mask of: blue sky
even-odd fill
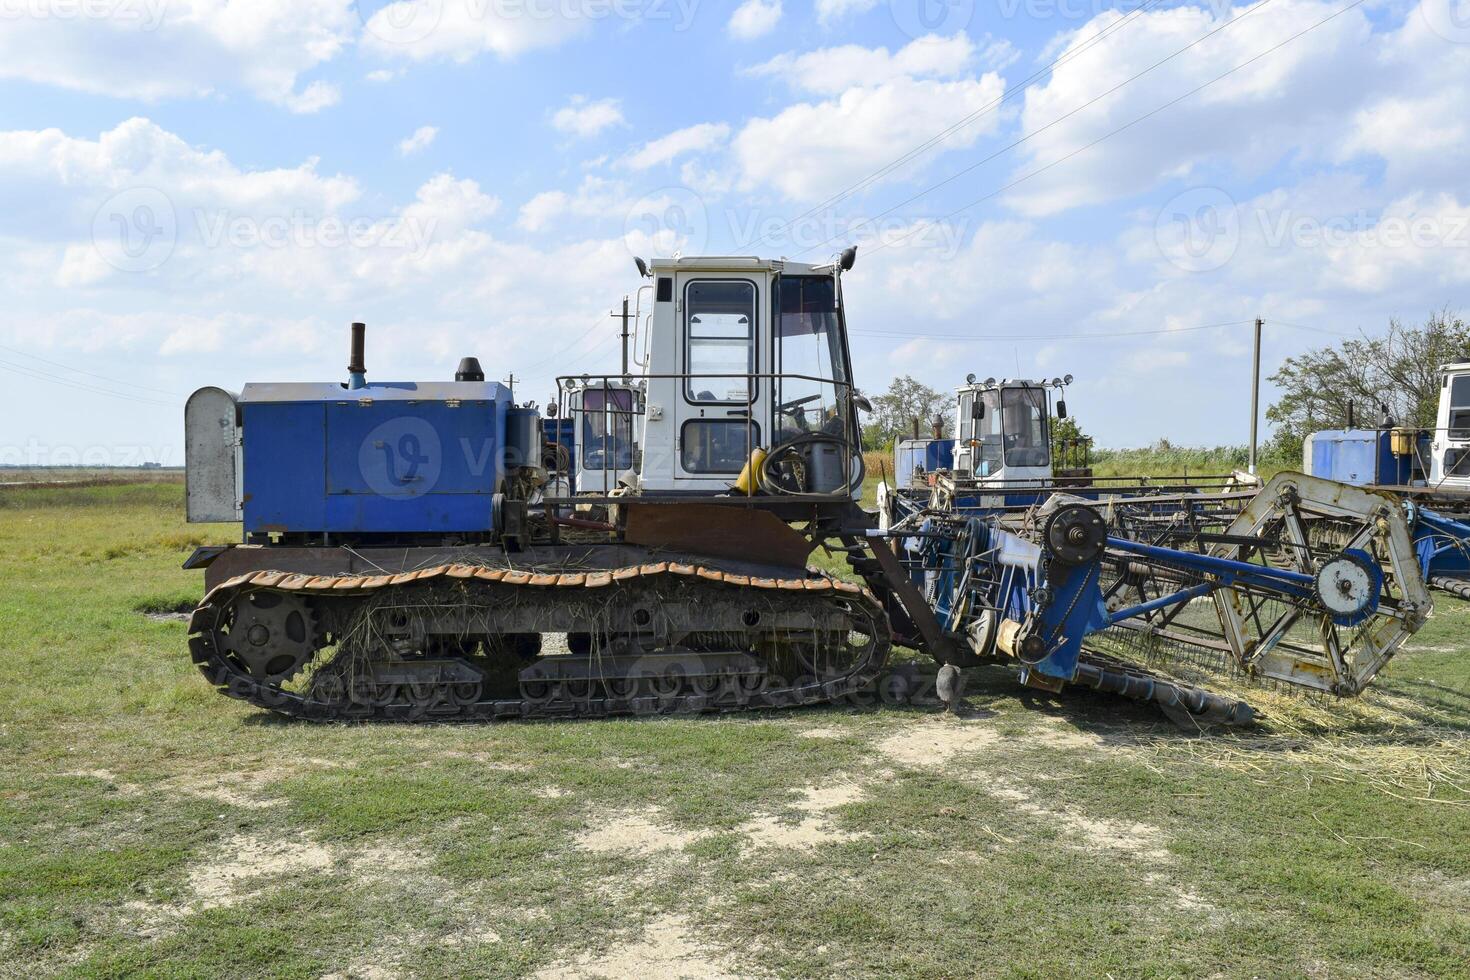
[[[1124,0],[407,0],[391,4],[339,0],[0,0],[0,375],[0,462],[181,462],[181,399],[199,385],[341,377],[350,320],[369,322],[369,373],[380,379],[448,378],[461,354],[477,354],[493,376],[517,375],[523,397],[545,401],[556,373],[612,369],[618,358],[612,307],[636,285],[632,255],[750,252],[819,261],[855,241],[864,248],[847,290],[859,383],[876,392],[899,372],[948,389],[966,375],[1076,375],[1070,407],[1105,445],[1242,442],[1247,434],[1251,319],[1266,318],[1266,361],[1444,307],[1463,309],[1470,276],[1470,113],[1470,0],[1262,0],[1255,5]]]

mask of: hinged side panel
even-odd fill
[[[237,522],[241,520],[239,481],[239,434],[236,396],[215,386],[198,389],[187,401],[185,412],[187,521],[194,523]]]

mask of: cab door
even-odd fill
[[[680,373],[676,405],[675,475],[680,489],[721,491],[735,480],[754,447],[765,446],[768,436],[762,423],[770,414],[770,382],[758,376],[769,371],[760,354],[767,347],[770,328],[769,280],[765,275],[692,271],[678,275],[676,311]]]

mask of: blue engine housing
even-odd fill
[[[540,462],[539,424],[520,417],[535,410],[514,408],[510,389],[494,382],[438,382],[434,383],[376,383],[350,390],[338,383],[248,384],[238,400],[243,439],[242,508],[246,534],[284,533],[403,534],[497,532],[498,494],[502,493],[509,466]],[[508,433],[532,445],[511,446]]]

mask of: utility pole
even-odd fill
[[[1254,343],[1249,456],[1249,473],[1254,476],[1257,472],[1259,408],[1262,334],[1263,321],[1260,317],[1254,322]]]
[[[630,318],[629,307],[629,298],[625,295],[622,300],[621,314],[615,312],[612,316],[621,320],[622,355],[622,376],[626,378],[629,374],[629,322]]]

